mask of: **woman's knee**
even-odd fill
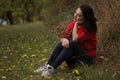
[[[62,47],[62,43],[60,42],[58,42],[56,46],[57,47]]]
[[[78,46],[78,42],[76,41],[71,40],[69,43],[70,46]]]

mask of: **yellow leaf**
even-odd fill
[[[21,57],[24,58],[29,56],[25,54]]]
[[[35,57],[37,55],[34,54],[32,55],[31,56],[31,57]]]
[[[2,79],[6,79],[7,77],[6,76],[2,76]]]
[[[118,73],[115,73],[112,75],[113,79],[117,74]]]
[[[66,80],[63,78],[59,79],[62,80]]]
[[[79,72],[76,68],[75,71],[74,69],[72,73],[78,75],[79,75]]]
[[[101,60],[102,59],[106,58],[104,56],[100,56]]]
[[[33,77],[33,75],[30,75],[30,77]]]
[[[31,50],[33,48],[29,47],[28,46],[28,50]]]
[[[47,59],[45,58],[41,59],[44,61]]]
[[[9,58],[6,56],[1,57],[4,59]]]
[[[46,79],[50,79],[52,77],[46,76],[43,77]]]
[[[17,65],[13,65],[12,68],[15,68],[16,66]]]
[[[33,66],[32,62],[30,65],[31,66]]]

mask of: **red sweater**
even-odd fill
[[[96,33],[92,34],[94,33],[86,32],[86,31],[85,27],[81,27],[79,28],[78,29],[78,41],[80,46],[83,50],[83,51],[89,55],[94,58],[96,58],[96,46],[97,42]],[[72,33],[75,22],[74,21],[72,22],[67,26],[65,31],[64,32],[61,36],[61,38],[73,39],[72,38]]]

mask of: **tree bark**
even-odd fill
[[[13,16],[12,15],[12,11],[8,11],[6,12],[7,18],[8,18],[11,25],[15,24],[14,23]]]

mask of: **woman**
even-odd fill
[[[42,74],[40,75],[44,76],[53,74],[59,65],[64,61],[66,61],[67,65],[72,68],[74,68],[76,63],[79,60],[86,64],[92,64],[94,59],[96,58],[96,46],[97,42],[96,35],[97,30],[96,23],[97,19],[95,18],[94,13],[92,9],[89,5],[84,4],[82,5],[81,5],[77,8],[75,13],[74,16],[74,21],[69,24],[64,32],[61,36],[60,41],[55,48],[47,63],[35,71],[36,72],[42,72]]]

